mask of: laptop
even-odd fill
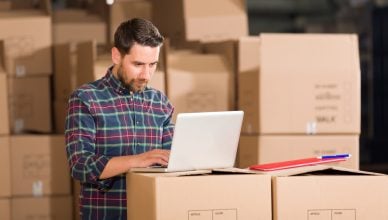
[[[136,172],[173,172],[186,171],[203,170],[225,168],[230,168],[234,166],[243,118],[243,111],[223,111],[220,112],[179,113],[177,117],[171,148],[168,166],[164,167],[133,168],[129,171]]]

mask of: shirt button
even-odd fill
[[[139,121],[137,121],[136,124],[139,124]]]

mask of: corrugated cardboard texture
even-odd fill
[[[240,174],[184,176],[147,175],[132,173],[128,173],[127,178],[128,220],[139,219],[158,220],[167,219],[188,219],[192,220],[197,219],[271,219],[271,201],[270,176],[262,175]]]
[[[248,35],[248,21],[246,11],[245,0],[214,0],[210,1],[202,0],[167,0],[163,1],[153,0],[153,8],[156,8],[153,13],[153,20],[163,35],[164,34],[171,39],[172,44],[177,44],[187,41],[194,41],[211,42],[236,39],[239,37]]]
[[[8,78],[8,93],[10,113],[10,117],[11,131],[14,133],[21,133],[26,131],[30,131],[48,133],[52,131],[51,107],[50,84],[49,77],[45,76],[41,77],[30,77]]]
[[[10,140],[9,136],[0,136],[0,174],[2,178],[0,188],[0,198],[9,197],[11,196],[11,170],[10,159],[11,155],[10,150]]]
[[[68,220],[73,219],[72,198],[71,196],[55,196],[51,197],[32,197],[12,198],[12,219],[47,219],[64,220]]]
[[[178,113],[185,112],[220,111],[229,110],[229,102],[228,91],[232,74],[228,70],[224,57],[216,54],[202,54],[188,53],[183,56],[179,53],[169,55],[167,67],[167,84],[168,88],[167,95],[175,107],[174,117],[174,121]]]
[[[0,199],[0,219],[3,220],[11,220],[11,204],[10,199]]]
[[[66,157],[65,144],[63,135],[19,135],[11,137],[11,142],[12,192],[12,196],[26,196],[57,195],[63,195],[70,194],[70,178],[68,165]]]
[[[246,62],[240,65],[242,71],[239,75],[239,108],[246,112],[243,128],[243,133],[256,134],[360,134],[360,71],[357,36],[349,34],[262,34],[256,44],[260,46],[259,56],[250,59],[255,60],[259,69],[254,69],[254,63]],[[247,40],[247,44],[251,45],[254,41]],[[239,54],[245,57],[250,55]]]
[[[73,43],[85,41],[90,40],[95,40],[99,44],[107,44],[107,25],[105,21],[97,15],[90,14],[86,10],[74,9],[67,9],[65,10],[58,10],[54,11],[53,16],[53,40],[54,44],[59,44],[72,42]]]
[[[386,208],[388,204],[388,178],[385,176],[371,176],[354,173],[344,173],[341,176],[339,172],[334,172],[331,176],[329,172],[325,175],[289,176],[290,177],[274,177],[273,182],[273,206],[274,220],[291,220],[300,219],[318,220],[334,219],[353,220],[388,219],[388,211]]]
[[[52,54],[51,50],[52,40],[51,19],[47,12],[43,12],[38,10],[11,10],[9,11],[1,11],[0,29],[5,31],[0,32],[0,39],[5,41],[5,46],[4,50],[5,54],[5,67],[7,74],[20,76],[41,75],[48,75],[52,74]]]
[[[8,94],[7,85],[7,80],[6,74],[5,74],[0,71],[0,122],[1,120],[0,127],[0,135],[5,135],[9,134],[10,131],[9,126],[9,120],[8,103],[8,99],[7,92]]]
[[[348,153],[352,155],[348,160],[344,162],[334,163],[333,165],[354,169],[359,169],[359,135],[287,135],[267,135],[253,136],[243,135],[240,137],[239,148],[239,167],[245,168],[251,165],[260,164],[290,160],[294,160],[330,154],[335,154]]]

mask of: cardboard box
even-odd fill
[[[9,124],[9,120],[8,103],[8,99],[7,92],[8,94],[7,85],[7,78],[6,74],[0,71],[0,122],[0,135],[6,135],[10,133]]]
[[[195,41],[210,42],[235,39],[248,35],[248,22],[246,10],[245,0],[214,0],[210,1],[202,0],[167,0],[163,1],[153,0],[153,8],[158,9],[153,11],[153,20],[155,24],[163,34],[171,39],[172,45],[178,44],[184,41]]]
[[[73,218],[72,200],[72,196],[58,196],[48,197],[28,197],[12,198],[12,219],[46,219],[65,220],[69,220]]]
[[[72,92],[76,87],[77,62],[77,48],[75,43],[65,43],[61,44],[58,44],[54,46],[54,95],[55,100],[66,101],[68,100]]]
[[[11,204],[10,199],[0,199],[0,219],[5,220],[11,220]]]
[[[129,19],[136,18],[141,18],[149,20],[152,20],[152,5],[150,1],[144,0],[116,0],[109,8],[109,24],[110,42],[113,43],[114,41],[114,34],[116,30],[120,23]]]
[[[65,148],[65,141],[63,135],[19,135],[17,136],[11,136],[11,167],[12,171],[11,175],[12,181],[12,196],[31,196],[54,195],[65,195],[70,194],[70,177]]]
[[[76,70],[76,87],[80,86],[86,83],[92,82],[103,77],[106,73],[108,68],[113,64],[111,59],[111,55],[108,51],[100,52],[98,50],[97,45],[95,41],[88,41],[82,42],[77,44],[77,58],[76,65],[77,63]]]
[[[11,131],[14,133],[21,133],[26,131],[30,131],[46,133],[50,133],[52,130],[51,103],[50,88],[50,80],[48,76],[42,76],[38,77],[20,77],[16,78],[8,77],[8,93]]]
[[[55,122],[54,120],[55,126],[55,133],[58,134],[64,134],[65,130],[67,111],[68,101],[56,100],[54,102],[54,112]]]
[[[350,170],[343,168],[331,168],[323,166],[312,166],[299,169],[291,169],[278,172],[274,175],[272,182],[273,214],[274,220],[293,220],[297,219],[320,220],[330,220],[334,219],[353,220],[388,219],[388,211],[386,208],[388,204],[388,177],[365,172]]]
[[[10,197],[11,195],[11,172],[10,159],[11,155],[10,150],[10,141],[9,136],[0,136],[0,175],[2,178],[0,188],[0,201],[2,201],[1,199],[5,197]]]
[[[270,176],[264,175],[240,174],[202,175],[186,176],[182,173],[157,174],[127,173],[127,195],[128,219],[146,219],[151,220],[174,219],[187,219],[191,220],[198,219],[235,219],[271,219],[271,203]]]
[[[224,57],[216,54],[204,54],[188,53],[183,56],[179,53],[170,53],[167,59],[167,95],[175,108],[174,115],[174,121],[178,113],[185,112],[226,111],[224,110],[229,110],[229,87],[232,74],[228,70]]]
[[[245,114],[242,132],[249,134],[360,134],[360,90],[360,69],[357,36],[350,34],[263,34],[257,39],[255,48],[259,47],[259,56],[254,58],[250,53],[240,53],[240,60],[250,59],[240,64],[239,83],[239,109],[243,110]],[[240,48],[244,48],[243,44],[247,43],[250,47],[255,42],[243,37],[239,42]]]
[[[233,41],[229,40],[231,41],[227,41],[208,43],[202,43],[204,53],[209,54],[219,54],[225,57],[227,66],[229,71],[228,71],[231,75],[229,83],[228,95],[229,99],[229,110],[233,110],[237,109],[237,89],[238,83],[237,85],[238,61],[238,54],[237,45],[238,47],[237,41]]]
[[[74,220],[80,220],[81,216],[80,215],[80,192],[81,188],[80,183],[78,180],[74,180],[74,178],[72,182],[73,188],[73,200],[74,216]]]
[[[339,162],[332,165],[334,165],[359,170],[359,135],[266,135],[254,136],[242,135],[240,138],[238,153],[238,167],[245,168],[251,165],[283,161],[300,159],[331,154],[336,154],[347,153],[351,154],[351,158],[344,162]]]
[[[5,67],[7,74],[15,76],[48,75],[52,74],[52,53],[51,51],[52,39],[51,20],[49,8],[50,8],[50,1],[40,1],[40,9],[31,9],[35,6],[30,5],[30,9],[16,9],[5,11],[0,11],[0,29],[5,31],[0,32],[0,38],[4,43],[1,53],[3,56]]]
[[[53,14],[53,38],[54,44],[71,43],[71,42],[75,43],[90,40],[95,40],[99,44],[107,44],[107,24],[100,16],[89,13],[85,10],[77,9],[65,9],[63,10],[55,10]]]
[[[0,2],[0,11],[6,11],[11,9],[11,1],[7,0],[3,0],[1,1]]]

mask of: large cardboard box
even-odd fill
[[[11,195],[11,172],[10,159],[11,155],[10,150],[10,141],[9,136],[0,136],[0,175],[2,179],[0,183],[0,199],[6,197],[10,197]]]
[[[53,40],[54,44],[71,43],[71,42],[75,43],[90,40],[95,40],[99,44],[107,44],[107,23],[103,19],[97,15],[89,13],[85,10],[79,9],[64,9],[54,11],[53,16]]]
[[[239,109],[244,110],[245,114],[242,132],[252,134],[360,134],[360,70],[357,35],[348,34],[263,34],[259,37],[241,38],[239,42],[240,46],[240,54],[239,93]],[[250,55],[248,47],[260,49]]]
[[[4,44],[2,51],[5,67],[7,74],[19,76],[42,75],[48,75],[52,74],[52,54],[51,50],[52,41],[50,8],[49,1],[40,0],[39,3],[40,9],[31,9],[35,6],[31,5],[29,9],[14,9],[6,11],[0,11],[0,29],[5,31],[0,31],[0,40],[3,40]]]
[[[275,173],[272,181],[273,215],[273,220],[293,220],[297,219],[320,220],[332,220],[336,219],[347,220],[355,220],[388,219],[388,209],[386,208],[388,204],[388,180],[387,176],[376,175],[365,172],[349,170],[342,168],[330,168],[323,166],[313,166],[300,169],[293,169],[281,171]]]
[[[98,51],[97,45],[95,41],[84,41],[86,42],[81,42],[77,44],[76,75],[76,87],[86,83],[92,82],[103,77],[106,73],[108,68],[113,64],[111,58],[111,54],[107,51],[101,51],[103,52]]]
[[[66,101],[68,100],[71,93],[76,87],[77,59],[77,50],[76,43],[65,43],[59,44],[54,45],[54,96],[55,100]]]
[[[359,169],[359,135],[264,135],[256,136],[242,135],[240,138],[238,153],[238,167],[245,168],[251,165],[283,161],[300,159],[331,154],[349,153],[352,156],[347,161],[334,163],[334,165],[353,169]]]
[[[223,56],[215,54],[184,53],[184,57],[180,51],[175,53],[171,52],[168,56],[167,60],[167,94],[170,100],[175,107],[174,121],[177,114],[183,112],[223,111],[229,110],[230,103],[229,105],[230,98],[228,97],[229,91],[229,87],[232,75],[227,68],[226,62]]]
[[[51,103],[50,86],[50,80],[48,76],[40,76],[38,77],[19,77],[15,78],[11,77],[8,78],[8,93],[9,105],[10,125],[12,133],[21,133],[25,131],[29,131],[46,133],[50,133],[52,130]]]
[[[211,43],[205,43],[201,44],[203,48],[202,49],[204,53],[209,54],[219,54],[225,57],[227,66],[229,71],[231,75],[229,83],[228,95],[229,99],[229,110],[233,110],[237,109],[237,89],[238,83],[237,85],[238,62],[238,52],[237,48],[238,46],[237,41],[228,40],[230,41],[213,42]]]
[[[66,157],[65,142],[63,135],[19,135],[15,136],[11,136],[11,167],[12,171],[11,175],[12,183],[12,196],[31,196],[54,195],[65,195],[70,194],[70,180],[69,169]]]
[[[12,198],[12,219],[18,220],[37,219],[43,219],[68,220],[73,219],[72,198],[71,196],[53,196],[49,197],[43,196],[45,197],[28,197]]]
[[[0,199],[0,219],[3,220],[11,220],[11,204],[10,199]]]
[[[208,220],[215,219],[271,219],[271,195],[270,176],[264,175],[240,174],[204,175],[185,176],[179,173],[162,174],[127,173],[127,196],[128,220],[140,219],[155,220],[180,219],[187,219],[191,220],[198,219]]]
[[[245,0],[214,0],[210,1],[204,0],[167,0],[163,1],[153,0],[153,6],[156,10],[153,11],[153,20],[161,32],[163,34],[171,39],[172,45],[186,41],[200,41],[204,42],[228,40],[248,35],[248,22],[246,10]]]
[[[9,126],[9,120],[8,103],[8,99],[7,92],[8,94],[7,85],[7,77],[5,73],[1,71],[0,72],[0,135],[5,135],[9,134],[10,131]]]
[[[113,4],[109,6],[109,24],[110,42],[113,43],[114,41],[114,34],[116,30],[120,23],[129,19],[136,18],[141,18],[149,20],[152,20],[152,5],[150,1],[144,0],[116,0]]]

